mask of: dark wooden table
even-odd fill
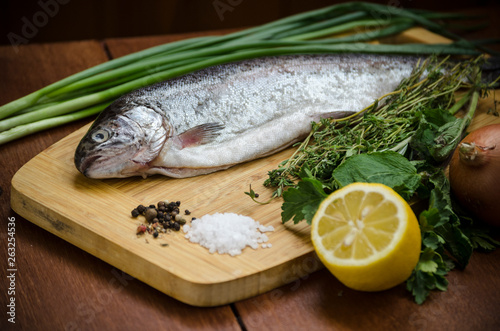
[[[474,253],[469,266],[464,270],[454,270],[447,276],[450,284],[448,292],[434,292],[422,306],[415,304],[403,285],[380,293],[362,293],[346,289],[325,269],[259,296],[224,306],[209,308],[192,307],[169,297],[29,222],[12,211],[10,207],[10,180],[21,166],[50,145],[93,120],[89,118],[16,141],[0,147],[0,266],[1,330],[135,330],[195,330],[202,329],[225,330],[424,330],[492,330],[500,327],[500,251],[489,253]],[[10,101],[66,76],[110,59],[157,44],[193,36],[189,35],[167,36],[85,41],[45,44],[29,44],[15,49],[8,46],[0,47],[0,105]],[[16,267],[15,280],[8,278],[7,222],[15,218]],[[8,322],[9,299],[15,297],[15,324]],[[477,32],[469,36],[498,36],[498,21],[483,34]],[[498,12],[497,7],[483,12],[494,18]]]

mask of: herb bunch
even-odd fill
[[[481,65],[485,59],[481,57],[455,63],[447,58],[441,61],[433,57],[422,62],[408,79],[402,82],[396,90],[381,98],[354,116],[338,120],[323,120],[319,123],[313,123],[313,128],[306,140],[299,145],[292,157],[270,173],[264,185],[276,187],[275,196],[283,195],[282,216],[283,223],[292,219],[296,223],[306,220],[310,224],[319,205],[330,192],[355,182],[377,182],[391,187],[406,200],[424,202],[425,208],[420,207],[419,221],[422,238],[422,244],[420,260],[406,284],[417,303],[422,304],[433,289],[446,291],[448,284],[445,276],[455,267],[466,268],[474,249],[492,250],[500,244],[489,236],[488,229],[478,224],[455,204],[451,196],[449,182],[444,172],[446,162],[460,141],[474,114],[480,97],[485,95],[494,83],[481,84]],[[251,190],[248,194],[255,200],[255,193]],[[461,94],[456,102],[456,95],[460,90]],[[463,116],[456,116],[458,112],[463,112]]]

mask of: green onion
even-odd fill
[[[443,25],[436,23],[432,19],[464,19],[464,15],[404,9],[362,2],[348,2],[287,17],[270,23],[221,36],[198,37],[165,44],[127,55],[98,65],[70,76],[0,107],[0,144],[16,139],[29,134],[87,116],[96,115],[106,105],[125,93],[164,80],[183,75],[210,66],[257,57],[311,53],[338,53],[343,52],[393,54],[446,54],[477,55],[483,48],[482,44],[466,41],[446,30]],[[400,45],[380,44],[371,44],[370,41],[397,34],[413,26],[421,26],[438,34],[454,39],[455,43],[443,45],[404,44]]]
[[[28,135],[34,133],[68,123],[94,115],[98,114],[107,107],[110,103],[106,103],[98,105],[92,107],[65,115],[45,119],[31,123],[17,126],[6,131],[0,132],[0,145]]]

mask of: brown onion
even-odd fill
[[[478,129],[472,132],[463,139],[455,150],[450,163],[449,174],[450,184],[452,192],[462,206],[474,214],[483,221],[492,225],[500,226],[500,124],[493,124]]]

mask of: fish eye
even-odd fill
[[[101,129],[96,131],[91,135],[92,140],[97,143],[101,143],[107,141],[109,138],[109,132]]]

